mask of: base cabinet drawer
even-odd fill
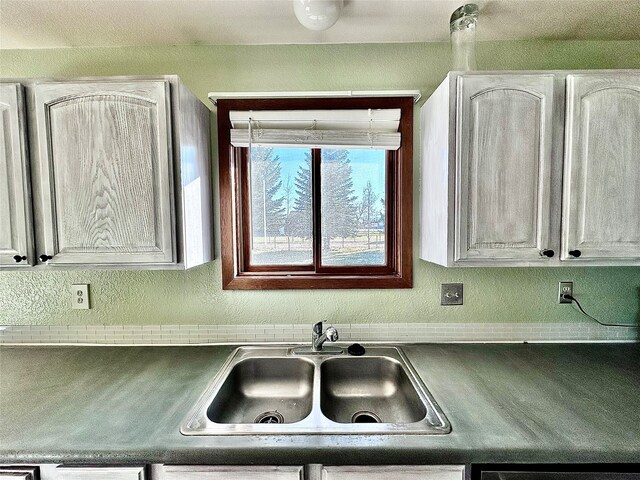
[[[401,466],[325,466],[322,470],[322,480],[464,480],[464,466]]]
[[[55,480],[147,480],[145,473],[145,467],[141,466],[129,467],[92,467],[58,466],[55,471]]]
[[[164,470],[162,480],[304,480],[304,470],[302,466],[203,466],[164,466]]]
[[[34,467],[13,467],[9,466],[7,467],[0,467],[0,480],[39,480],[38,469]]]

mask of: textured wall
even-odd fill
[[[570,307],[556,305],[557,281],[574,280],[576,294],[589,311],[605,320],[630,322],[640,318],[640,268],[568,268],[544,269],[522,268],[445,269],[416,259],[413,290],[238,292],[221,290],[220,260],[187,272],[125,272],[97,271],[53,272],[0,272],[0,324],[83,324],[306,323],[325,318],[344,323],[401,322],[480,322],[587,321]],[[0,51],[0,77],[156,74],[177,73],[203,101],[208,91],[261,90],[315,90],[420,89],[427,97],[443,78],[449,67],[449,44],[390,44],[382,45],[262,46],[203,46],[152,48],[121,48]],[[478,45],[478,64],[484,69],[545,69],[640,68],[640,42],[522,42],[482,43]],[[439,283],[457,281],[465,282],[465,305],[460,307],[439,307]],[[73,283],[91,283],[93,310],[70,311],[69,285]],[[419,178],[419,159],[417,154],[415,178]],[[419,187],[416,181],[414,194],[417,201]],[[415,252],[418,245],[416,224]]]

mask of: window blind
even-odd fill
[[[236,147],[248,147],[249,145],[266,146],[346,149],[347,148],[397,150],[400,146],[401,136],[398,131],[400,119],[400,109],[359,109],[355,110],[281,110],[259,111],[231,111],[229,115],[232,126],[231,133],[231,144]]]

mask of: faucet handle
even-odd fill
[[[336,328],[332,326],[326,329],[326,336],[329,341],[332,342],[336,342],[339,338],[338,332]]]
[[[322,321],[315,323],[312,328],[313,328],[313,332],[318,335],[321,335],[323,330],[323,322],[325,321]]]

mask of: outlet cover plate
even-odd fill
[[[72,298],[72,309],[90,309],[89,284],[74,284],[71,286]]]
[[[445,306],[456,305],[463,305],[463,283],[445,283],[441,285],[441,305]]]
[[[571,304],[573,301],[566,299],[562,297],[563,294],[567,294],[573,296],[573,282],[559,282],[558,295],[558,304]]]

